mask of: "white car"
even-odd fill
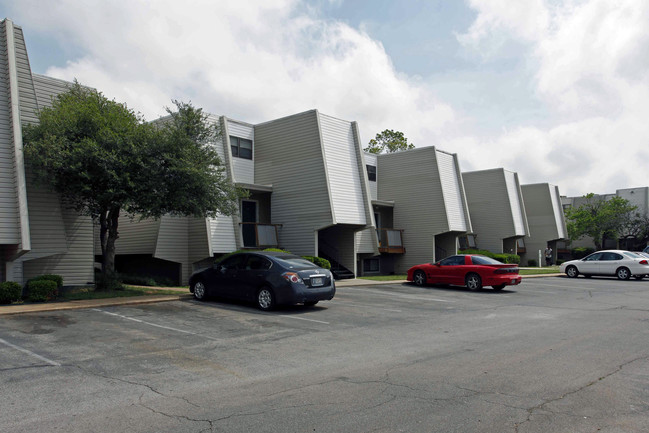
[[[622,250],[603,250],[591,254],[581,259],[568,261],[560,265],[560,271],[564,273],[569,277],[574,278],[581,274],[588,278],[594,275],[606,275],[615,276],[621,280],[627,280],[632,276],[637,279],[642,279],[645,275],[649,274],[649,259],[636,253]]]

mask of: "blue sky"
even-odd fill
[[[418,147],[433,145],[458,154],[463,171],[501,167],[518,172],[523,183],[549,182],[559,186],[562,194],[609,193],[621,188],[649,185],[646,173],[649,99],[649,3],[645,0],[486,0],[442,1],[289,0],[200,2],[155,1],[0,0],[3,12],[24,30],[33,72],[89,84],[152,119],[162,114],[172,99],[190,100],[207,111],[254,123],[316,108],[327,114],[358,122],[364,142],[385,128],[401,130]]]

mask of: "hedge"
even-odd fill
[[[45,274],[31,279],[30,281],[53,281],[56,283],[57,289],[61,289],[63,285],[63,278],[61,275],[51,274]]]
[[[331,265],[329,261],[325,259],[320,257],[308,256],[303,256],[301,257],[325,269],[331,269]]]
[[[8,304],[21,299],[22,293],[22,286],[15,282],[11,281],[8,281],[0,283],[0,304]]]
[[[56,281],[44,279],[31,279],[27,284],[28,299],[33,302],[42,301],[47,301],[53,299],[57,296],[57,285]]]
[[[487,250],[471,249],[468,249],[459,251],[460,254],[478,254],[486,256],[508,264],[520,264],[520,256],[513,254],[497,254]]]

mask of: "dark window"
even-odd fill
[[[230,136],[231,147],[232,151],[232,156],[252,160],[253,150],[253,141],[233,136]]]
[[[242,269],[245,262],[246,256],[245,254],[239,254],[225,259],[219,264],[221,268],[227,270]]]
[[[376,166],[368,165],[366,165],[368,177],[369,182],[370,181],[376,181],[377,171],[377,170]]]
[[[615,253],[609,252],[605,252],[607,253],[602,253],[602,256],[600,260],[607,261],[609,261],[620,260],[624,258],[620,255]]]
[[[472,263],[476,265],[485,265],[502,264],[502,262],[496,260],[485,256],[474,255],[472,256],[471,257]]]
[[[596,261],[601,260],[602,253],[594,253],[590,255],[583,259],[585,261]]]
[[[246,270],[269,270],[272,264],[270,261],[263,257],[255,255],[250,255],[248,261],[246,265]]]
[[[454,256],[448,257],[440,261],[440,265],[445,266],[453,266],[464,265],[465,263],[465,256],[461,255],[457,256]]]
[[[379,265],[379,259],[367,259],[363,260],[363,271],[366,272],[377,272],[380,270]]]

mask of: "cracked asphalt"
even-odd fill
[[[312,308],[286,307],[267,314],[245,304],[219,300],[202,303],[191,300],[164,303],[6,316],[0,319],[0,432],[406,432],[649,432],[649,281],[550,277],[524,280],[521,285],[499,292],[396,284],[340,288],[335,299]]]

